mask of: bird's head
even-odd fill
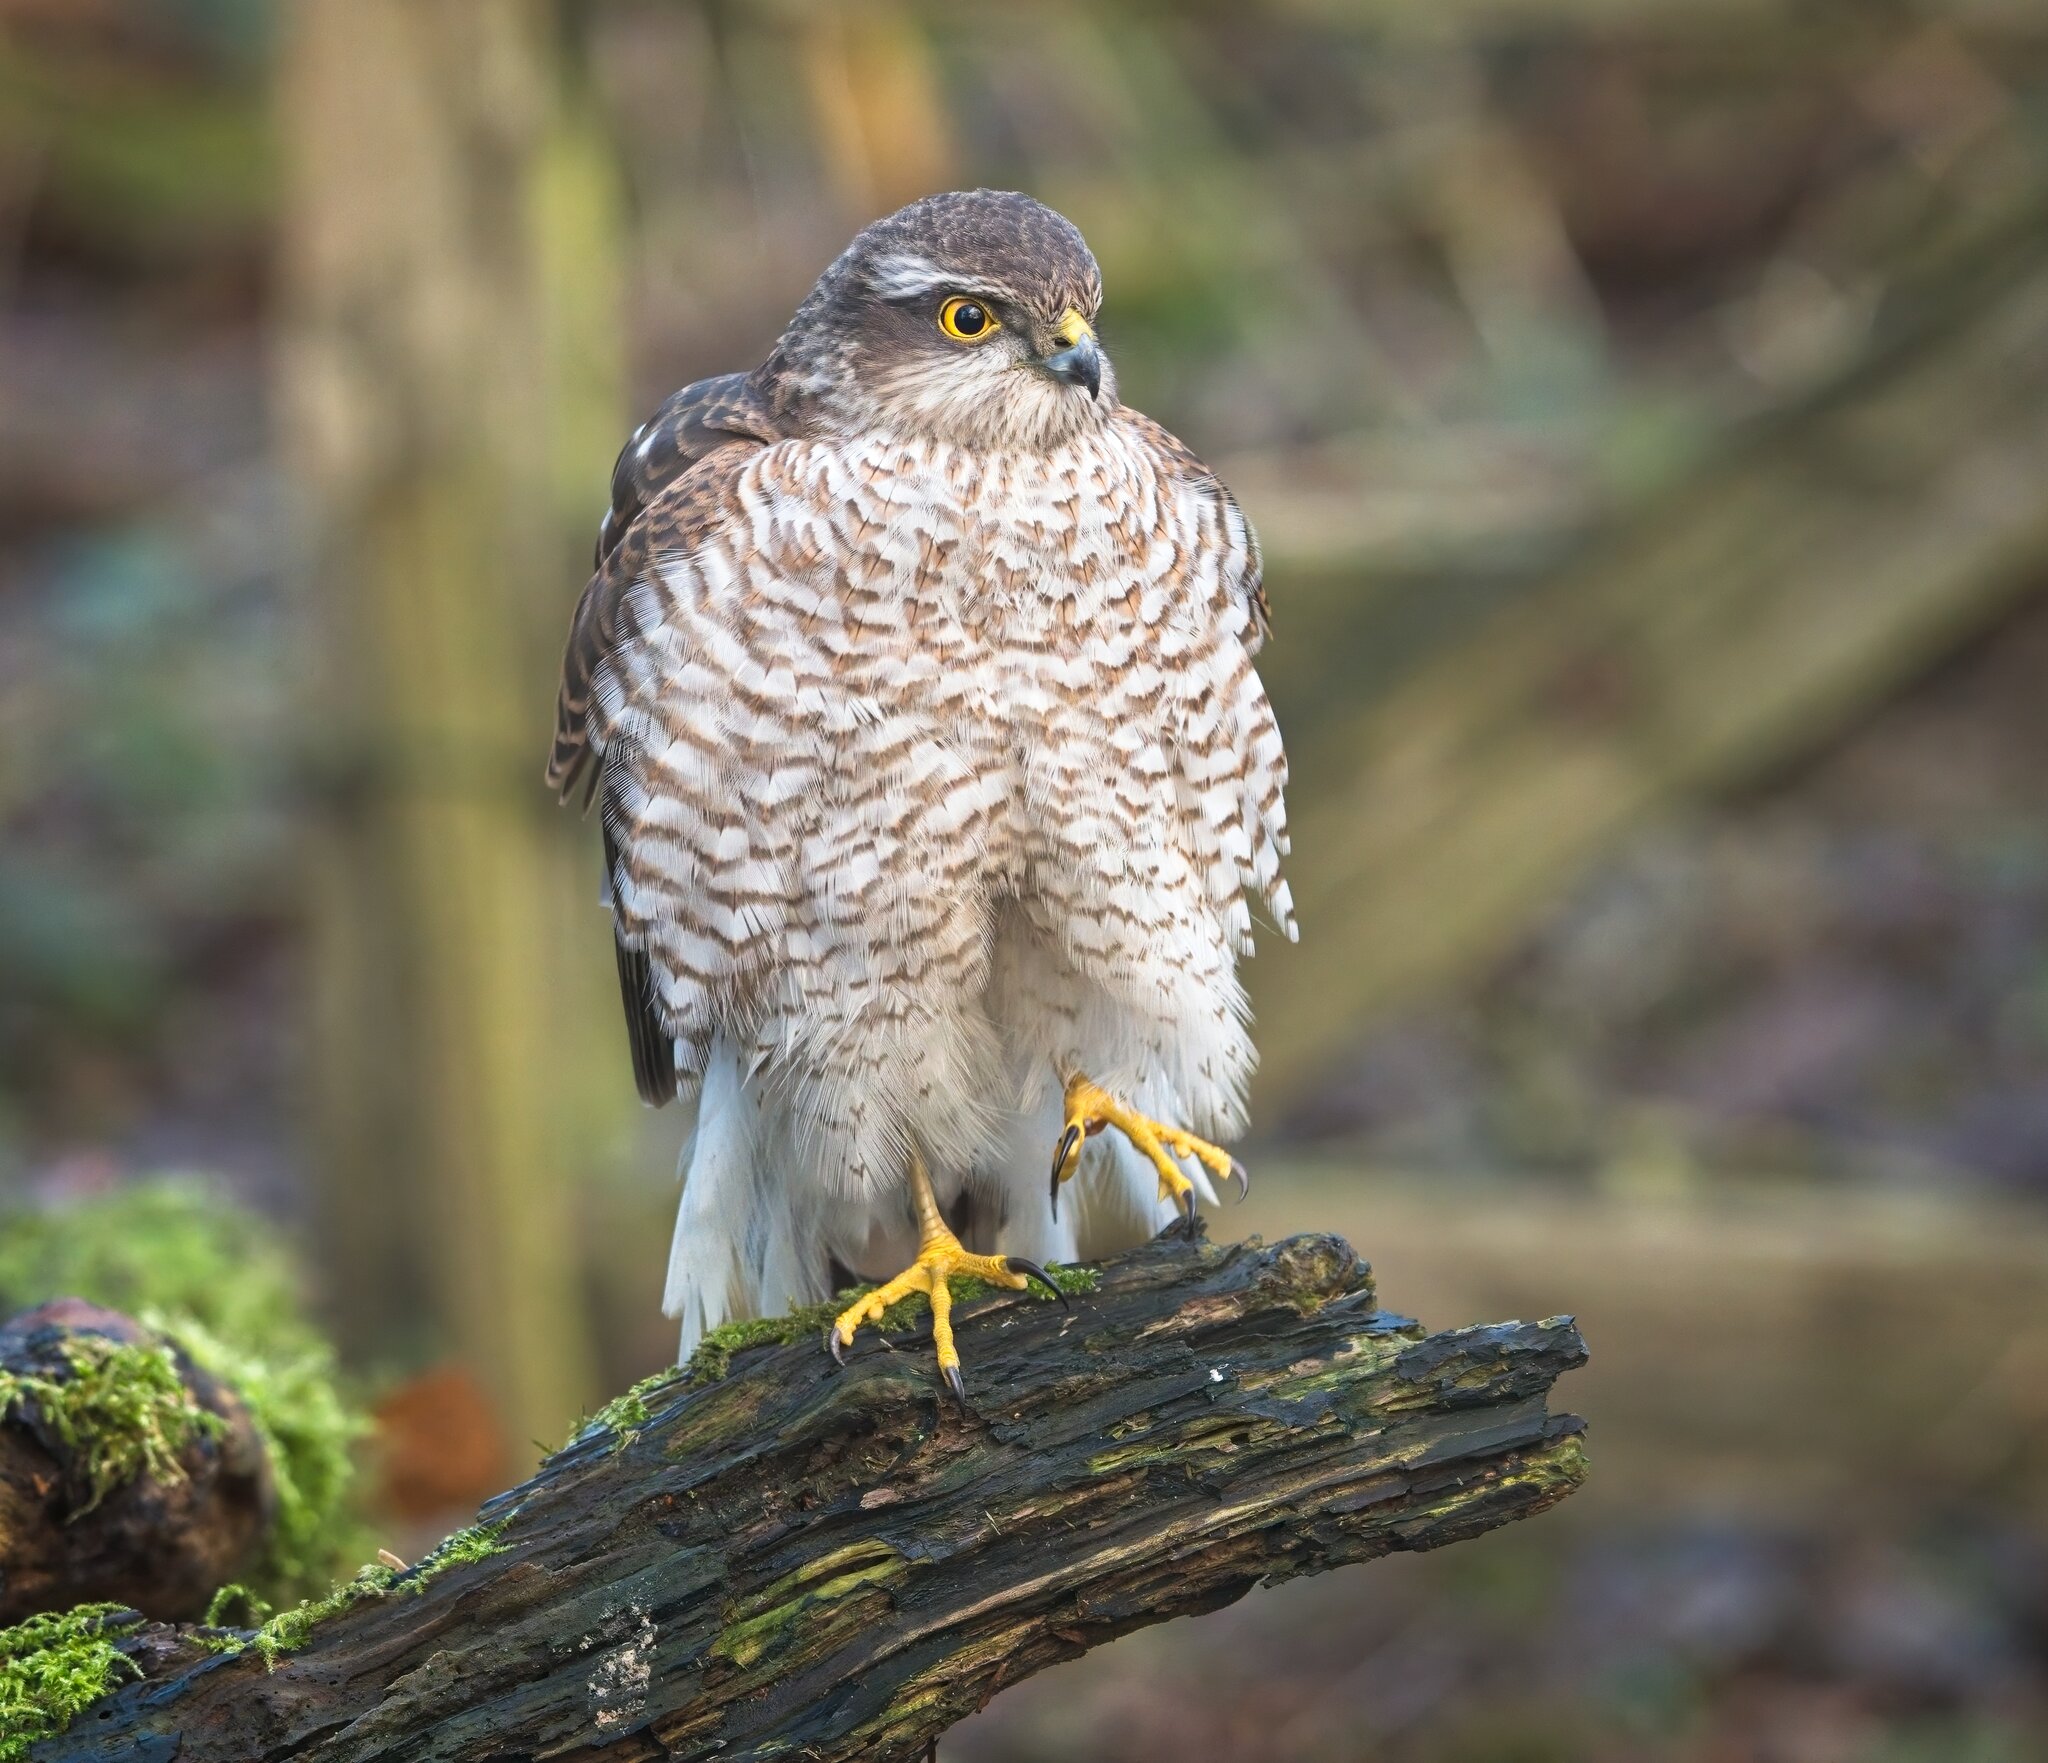
[[[979,190],[928,196],[865,228],[825,273],[786,329],[765,369],[779,396],[801,405],[812,423],[841,432],[885,432],[975,447],[1051,448],[1100,420],[1116,406],[1115,379],[1093,331],[1102,293],[1099,269],[1079,231],[1065,218],[1022,193]]]

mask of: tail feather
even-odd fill
[[[738,1315],[753,1311],[743,1261],[746,1232],[754,1201],[758,1108],[746,1085],[736,1049],[721,1039],[713,1049],[699,1097],[696,1127],[681,1156],[683,1187],[671,1246],[663,1302],[664,1314],[680,1322],[679,1363],[687,1360],[705,1333]]]
[[[805,1146],[786,1098],[748,1071],[738,1046],[721,1035],[710,1049],[697,1106],[696,1126],[680,1160],[683,1183],[663,1300],[664,1313],[679,1322],[679,1362],[687,1360],[705,1334],[727,1321],[776,1314],[826,1296],[830,1255],[842,1246],[826,1229],[825,1203],[829,1190],[819,1174],[817,1148]]]

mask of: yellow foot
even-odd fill
[[[826,1342],[835,1360],[843,1363],[843,1351],[863,1322],[877,1322],[890,1307],[912,1292],[926,1293],[931,1304],[935,1350],[939,1367],[956,1399],[965,1407],[965,1390],[950,1320],[951,1298],[949,1278],[970,1275],[999,1286],[1022,1291],[1035,1279],[1067,1308],[1068,1300],[1040,1265],[1017,1256],[984,1256],[967,1252],[948,1228],[921,1217],[923,1238],[916,1261],[908,1269],[847,1307],[829,1329]]]
[[[1051,1189],[1053,1210],[1057,1214],[1059,1186],[1077,1171],[1082,1140],[1113,1126],[1150,1160],[1159,1174],[1159,1198],[1171,1200],[1182,1209],[1188,1236],[1195,1233],[1196,1205],[1193,1184],[1176,1163],[1176,1157],[1193,1157],[1219,1178],[1236,1181],[1241,1199],[1249,1189],[1249,1177],[1243,1166],[1224,1149],[1174,1126],[1152,1120],[1122,1104],[1088,1079],[1075,1075],[1065,1087],[1065,1125],[1053,1159]]]

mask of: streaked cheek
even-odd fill
[[[934,416],[956,416],[995,399],[1012,395],[1026,376],[1009,361],[991,351],[961,352],[944,358],[913,364],[890,374],[883,397],[898,408]]]

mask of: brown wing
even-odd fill
[[[676,394],[629,442],[614,470],[612,505],[599,532],[596,570],[576,607],[565,652],[547,780],[565,798],[591,765],[589,706],[597,677],[620,644],[641,633],[630,592],[656,557],[690,549],[714,513],[732,476],[772,435],[743,375],[698,383]],[[674,1097],[677,1086],[672,1039],[659,1018],[647,956],[615,936],[618,975],[636,1086],[643,1100],[658,1107]],[[619,857],[610,802],[604,808],[605,901],[611,900]],[[590,772],[585,800],[598,789],[605,766]]]
[[[1257,642],[1251,646],[1254,654],[1270,634],[1270,610],[1263,579],[1262,555],[1257,535],[1230,490],[1185,443],[1151,418],[1127,408],[1118,413],[1186,480],[1215,499],[1225,511],[1226,521],[1241,529],[1247,560],[1239,585],[1250,604],[1256,624]]]
[[[677,390],[628,440],[614,465],[611,506],[599,528],[593,564],[600,566],[656,495],[716,447],[736,438],[768,442],[781,438],[754,374],[717,375]]]
[[[586,724],[592,680],[621,638],[630,637],[627,597],[650,555],[677,542],[674,524],[689,515],[681,505],[651,529],[646,518],[666,492],[716,454],[737,456],[779,437],[752,375],[733,374],[697,382],[672,395],[628,440],[613,469],[611,505],[598,531],[594,573],[575,610],[563,663],[554,741],[546,773],[548,783],[565,799],[584,772],[589,759]]]

